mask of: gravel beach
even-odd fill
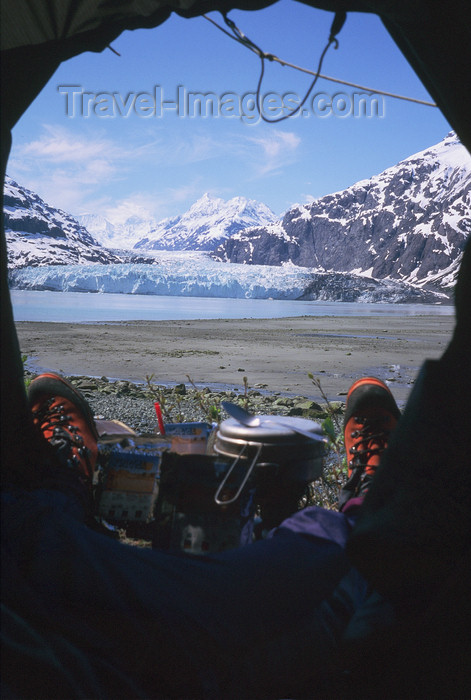
[[[169,386],[188,382],[187,374],[198,387],[207,387],[222,391],[231,390],[242,391],[245,376],[251,389],[319,400],[319,392],[308,377],[309,372],[321,380],[323,390],[330,400],[343,400],[351,383],[358,377],[371,374],[388,382],[399,404],[405,403],[419,368],[425,359],[439,358],[453,333],[454,317],[450,315],[430,315],[424,306],[424,314],[412,316],[305,317],[274,319],[211,320],[150,322],[140,321],[94,324],[19,322],[17,326],[21,350],[27,357],[27,367],[36,372],[47,368],[69,375],[81,375],[144,382],[147,375],[153,375],[156,383]]]
[[[156,398],[162,405],[165,422],[210,421],[211,406],[219,410],[222,399],[241,403],[254,413],[305,417],[321,422],[328,416],[325,398],[329,400],[340,430],[346,392],[356,378],[370,374],[381,378],[388,383],[400,407],[406,402],[419,368],[425,359],[439,358],[450,339],[454,324],[454,316],[425,314],[418,316],[388,317],[302,317],[286,319],[146,322],[142,321],[96,324],[20,322],[17,326],[21,350],[27,357],[25,368],[33,374],[49,369],[66,375],[85,396],[96,417],[123,421],[139,434],[156,433],[157,423],[153,402]],[[336,507],[338,489],[345,476],[337,470],[338,458],[331,450],[326,457],[324,479],[313,484],[310,502],[327,507]],[[309,376],[310,372],[320,383],[320,389]],[[153,375],[149,385],[145,376]],[[221,410],[222,420],[228,416]]]

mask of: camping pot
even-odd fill
[[[159,492],[154,511],[154,529],[152,545],[155,549],[179,550],[198,555],[203,555],[243,546],[251,542],[254,524],[255,506],[254,498],[255,492],[253,485],[246,482],[244,469],[233,469],[231,478],[226,477],[233,461],[219,455],[181,454],[166,452],[162,457]],[[219,502],[215,502],[214,493],[219,492]],[[225,480],[225,487],[220,489],[221,480]],[[241,481],[248,485],[240,488]],[[233,497],[237,491],[238,497]]]
[[[310,483],[321,476],[323,467],[323,457],[325,453],[325,443],[294,432],[289,426],[313,433],[317,436],[322,437],[322,429],[319,424],[311,420],[298,417],[276,416],[258,416],[259,426],[247,426],[232,418],[223,421],[219,427],[214,444],[214,451],[218,454],[235,459],[232,467],[243,463],[247,471],[240,487],[243,488],[253,471],[255,479],[269,475],[285,482]],[[220,496],[225,484],[223,480],[215,496],[216,503],[219,503]],[[226,478],[231,474],[230,469]]]

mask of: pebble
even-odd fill
[[[259,385],[255,388],[239,392],[232,390],[214,391],[208,387],[197,389],[182,382],[173,387],[137,384],[124,380],[111,380],[105,376],[98,378],[83,376],[67,377],[71,383],[84,394],[92,409],[94,415],[122,421],[138,433],[147,434],[155,432],[157,426],[154,401],[159,401],[166,422],[203,421],[211,422],[210,409],[213,405],[220,409],[220,402],[228,399],[240,404],[256,414],[301,416],[321,422],[327,415],[327,406],[302,396],[282,396],[279,392],[267,393],[265,385]],[[334,410],[341,412],[343,404],[337,402]],[[221,419],[228,417],[221,408]]]

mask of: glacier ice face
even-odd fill
[[[80,265],[30,267],[12,270],[10,274],[10,286],[17,289],[178,296],[293,300],[301,299],[372,302],[439,302],[444,300],[443,296],[424,293],[396,282],[384,282],[338,273],[323,273],[315,268],[301,268],[292,264],[278,266],[231,264],[216,262],[204,253],[186,252],[161,252],[155,265],[138,264]]]
[[[56,291],[75,291],[182,296],[295,299],[301,295],[311,278],[311,271],[293,267],[289,269],[277,267],[225,265],[212,260],[203,253],[167,253],[160,253],[157,265],[126,264],[49,266],[22,268],[10,272],[10,287],[21,289],[44,289]]]
[[[465,241],[471,232],[471,159],[452,132],[443,142],[405,160],[377,176],[307,204],[292,206],[279,221],[265,205],[239,196],[227,201],[205,195],[184,214],[158,223],[124,211],[119,226],[94,215],[84,215],[81,221],[107,245],[127,247],[120,250],[104,247],[73,217],[46,204],[35,194],[7,178],[5,205],[11,286],[24,289],[44,289],[143,294],[292,299],[298,298],[346,301],[444,301],[455,280]],[[137,250],[128,250],[131,242],[142,235]],[[201,253],[176,251],[211,251],[212,260]]]

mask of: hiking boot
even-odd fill
[[[344,421],[344,435],[348,466],[348,479],[343,489],[340,501],[342,505],[350,498],[365,495],[379,465],[381,454],[386,448],[389,435],[396,425],[400,417],[400,412],[390,390],[381,380],[371,377],[357,380],[348,391]]]
[[[34,424],[48,444],[44,446],[44,455],[49,454],[50,460],[44,467],[47,485],[64,491],[69,487],[76,491],[77,482],[80,484],[79,492],[92,494],[93,475],[96,468],[98,450],[97,443],[98,437],[92,412],[84,397],[65,379],[54,373],[44,373],[32,381],[28,389],[28,397]]]

